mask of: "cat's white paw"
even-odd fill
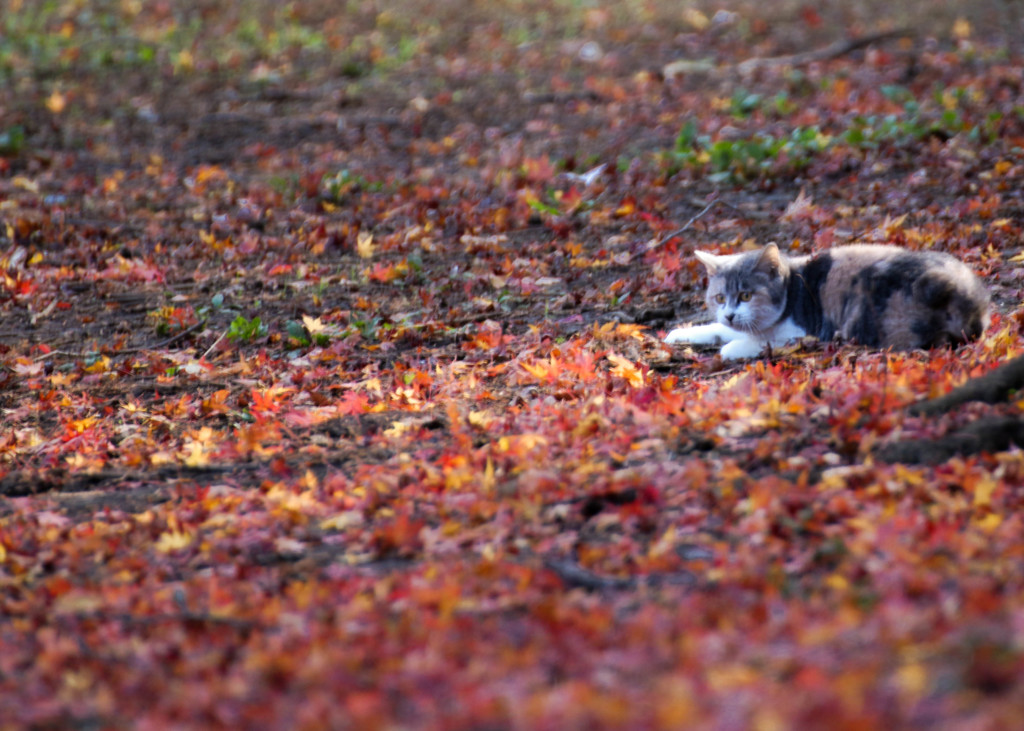
[[[720,353],[723,358],[729,360],[733,360],[753,358],[759,356],[764,347],[765,343],[749,337],[745,337],[727,343],[722,347]]]
[[[708,324],[675,328],[665,336],[664,341],[669,344],[677,344],[684,343],[702,345],[712,345],[730,341],[742,336],[741,334],[719,323],[710,323]]]

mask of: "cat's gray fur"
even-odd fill
[[[966,265],[946,253],[909,251],[895,246],[855,245],[840,247],[809,257],[785,257],[773,243],[760,250],[726,256],[695,252],[709,272],[706,302],[715,315],[715,323],[674,329],[664,339],[670,343],[723,343],[722,356],[729,359],[755,357],[767,346],[777,346],[809,334],[825,341],[837,337],[874,347],[908,349],[958,344],[981,335],[989,321],[989,295],[983,284]]]

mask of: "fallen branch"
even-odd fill
[[[714,205],[720,201],[716,194],[699,212],[692,217],[681,227],[664,238],[661,242],[665,242],[686,232],[694,223],[711,210]]]
[[[837,41],[822,48],[800,53],[771,57],[756,57],[734,64],[716,65],[712,59],[681,59],[663,66],[663,76],[668,79],[683,74],[702,73],[709,74],[734,71],[744,74],[748,74],[760,68],[787,66],[798,66],[838,58],[864,47],[890,38],[914,35],[910,29],[895,29]]]
[[[983,452],[994,453],[1008,450],[1012,446],[1024,447],[1024,421],[1015,417],[995,417],[976,420],[961,430],[937,439],[907,440],[884,446],[877,453],[878,458],[887,463],[926,464],[932,465],[941,463],[956,456],[969,456]]]
[[[967,456],[984,452],[994,453],[1006,450],[1013,446],[1024,447],[1024,420],[1013,416],[993,416],[976,420],[962,429],[937,439],[907,440],[884,446],[876,453],[881,460],[889,463],[936,464],[955,456]],[[941,415],[969,402],[999,403],[1007,401],[1017,392],[1024,388],[1024,356],[1020,356],[981,376],[969,380],[946,395],[912,405],[908,410],[911,415],[924,417]]]
[[[186,611],[171,613],[152,614],[112,613],[97,611],[82,611],[60,616],[63,618],[72,618],[83,621],[114,622],[131,625],[150,626],[155,624],[176,623],[189,623],[231,628],[245,632],[262,627],[261,623],[253,620],[241,618],[213,615],[204,612]]]
[[[152,345],[113,351],[113,355],[120,356],[161,349],[191,334],[205,325],[205,321],[200,321],[171,337]],[[86,358],[99,356],[101,351],[75,351],[51,350],[50,352],[36,356],[35,361],[45,360],[51,357],[60,356],[78,358]]]
[[[942,414],[969,402],[976,401],[992,404],[1006,401],[1014,392],[1024,389],[1024,356],[1019,356],[986,374],[969,380],[944,396],[915,404],[908,411],[913,415],[922,416]]]
[[[901,28],[838,41],[822,48],[800,53],[773,57],[755,57],[739,63],[734,66],[742,75],[763,67],[795,66],[835,59],[872,44],[891,38],[912,35],[912,30]]]
[[[573,561],[555,558],[545,558],[544,566],[557,575],[568,588],[582,588],[589,591],[614,590],[630,590],[642,585],[655,586],[671,585],[692,586],[696,580],[692,573],[685,571],[667,573],[651,574],[640,577],[615,577],[603,576],[585,569]]]

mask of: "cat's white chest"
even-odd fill
[[[723,358],[733,360],[752,358],[758,356],[766,346],[778,347],[807,335],[807,331],[795,324],[791,318],[786,318],[770,328],[760,337],[736,330],[717,322],[673,329],[665,337],[665,342],[671,344],[679,344],[683,343],[705,345],[723,344],[720,352]]]

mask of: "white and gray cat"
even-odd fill
[[[714,323],[677,328],[666,335],[665,343],[723,344],[720,353],[726,360],[757,357],[766,346],[776,347],[810,334],[824,341],[839,337],[873,347],[901,349],[928,348],[948,344],[957,344],[979,337],[989,321],[989,292],[966,265],[946,253],[912,251],[888,245],[853,245],[840,247],[811,256],[787,257],[772,243],[762,249],[733,255],[694,252],[709,272],[706,302],[715,315]]]

